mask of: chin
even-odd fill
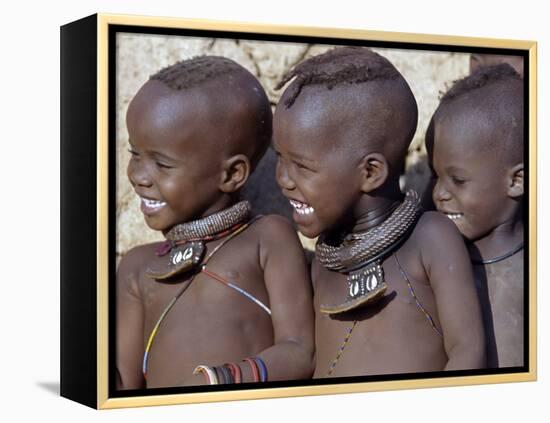
[[[170,229],[171,226],[163,222],[161,222],[154,218],[145,216],[145,222],[148,227],[152,230],[156,231],[160,231],[164,232]]]
[[[306,227],[300,226],[302,225],[297,224],[297,228],[300,233],[307,238],[311,239],[315,239],[317,237],[321,234],[321,231],[317,230],[315,230],[315,228]]]
[[[464,239],[466,243],[475,243],[475,242],[480,240],[481,239],[485,237],[478,234],[473,234],[469,231],[465,230],[459,226],[457,224],[457,228]]]
[[[299,232],[305,237],[309,239],[313,239],[317,238],[320,234],[321,233],[312,233],[308,231],[306,231],[299,229]]]

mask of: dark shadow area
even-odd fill
[[[61,395],[60,394],[60,383],[57,381],[53,382],[37,382],[36,385],[41,388],[48,392],[57,396]]]
[[[492,308],[490,301],[487,283],[487,277],[485,267],[484,265],[473,265],[475,284],[481,308],[485,334],[486,344],[487,368],[498,368],[499,364],[494,327]],[[480,255],[475,246],[470,245],[470,252],[473,257]]]
[[[241,198],[250,201],[252,205],[253,215],[279,214],[292,221],[292,209],[289,202],[283,195],[276,181],[276,170],[277,158],[274,150],[270,146],[265,154],[241,191]]]
[[[342,313],[329,316],[332,319],[340,321],[347,321],[351,322],[356,320],[359,321],[363,321],[368,319],[377,314],[384,308],[392,301],[394,300],[397,295],[396,291],[392,291],[385,295],[379,300],[374,304],[370,304],[369,307],[361,307]]]
[[[404,174],[404,186],[403,193],[410,189],[414,189],[419,195],[421,199],[421,205],[425,211],[436,210],[432,200],[432,193],[435,181],[432,177],[428,162],[428,156],[424,155],[419,158],[417,162],[409,167]]]

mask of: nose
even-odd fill
[[[127,174],[132,186],[150,187],[152,185],[152,181],[145,165],[139,160],[134,159],[136,158],[131,158],[128,165],[127,170]]]
[[[286,160],[279,156],[278,158],[276,170],[276,176],[277,182],[281,189],[290,190],[294,190],[295,186],[294,182],[290,176],[288,170],[288,166]]]
[[[434,203],[440,202],[447,201],[451,199],[451,195],[447,188],[446,188],[444,182],[443,184],[440,178],[436,179],[435,184],[433,190],[433,199]]]

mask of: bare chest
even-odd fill
[[[327,315],[319,311],[321,304],[332,304],[344,300],[349,292],[350,286],[346,275],[321,269],[315,282],[315,297],[317,362],[316,377],[400,373],[398,372],[440,370],[446,361],[442,340],[436,329],[440,328],[434,296],[430,286],[412,279],[408,274],[403,275],[391,257],[383,264],[384,278],[388,286],[382,298],[375,303],[338,315]]]
[[[254,260],[240,259],[231,251],[221,252],[207,264],[208,273],[201,272],[192,277],[183,277],[171,283],[162,283],[152,280],[142,280],[142,296],[145,315],[144,330],[144,347],[148,350],[147,377],[148,386],[168,386],[193,384],[192,370],[199,364],[216,365],[229,361],[236,361],[255,353],[272,344],[273,334],[270,316],[244,293],[269,307],[269,301],[260,266]]]

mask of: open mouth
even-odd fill
[[[140,196],[142,209],[146,211],[151,212],[157,211],[166,205],[166,202],[141,197]]]
[[[296,212],[300,215],[309,215],[313,213],[314,212],[314,208],[304,203],[294,200],[289,200],[290,203]]]
[[[453,221],[455,221],[463,217],[463,213],[455,213],[441,212],[445,215],[450,219]]]

